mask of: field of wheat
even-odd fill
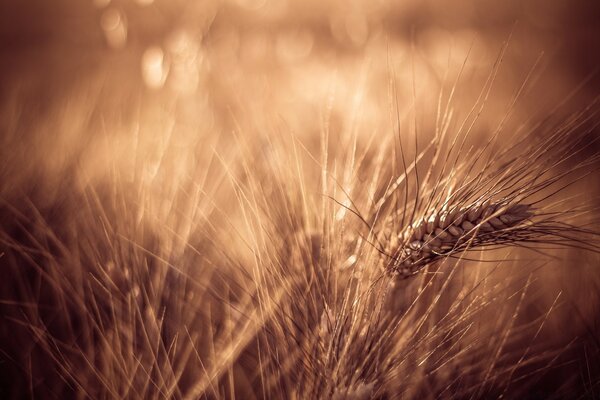
[[[495,1],[275,0],[0,0],[0,399],[600,399],[600,52],[600,7],[591,2],[559,0]]]

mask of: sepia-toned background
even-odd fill
[[[521,121],[551,108],[583,83],[572,106],[575,110],[598,94],[599,80],[592,76],[598,66],[600,37],[600,7],[594,1],[397,1],[291,1],[279,0],[201,1],[165,0],[15,1],[3,0],[0,5],[0,108],[2,115],[4,157],[27,157],[38,150],[23,138],[38,136],[51,168],[80,151],[77,138],[83,136],[93,144],[102,129],[104,135],[128,135],[132,121],[138,121],[142,130],[158,129],[160,123],[178,123],[179,135],[231,131],[236,123],[247,129],[266,129],[278,119],[302,135],[310,136],[319,129],[317,114],[330,107],[331,123],[343,130],[354,124],[362,132],[375,132],[389,128],[388,80],[394,70],[401,106],[411,102],[414,82],[416,98],[424,110],[423,115],[435,108],[440,86],[451,84],[463,64],[467,64],[459,86],[459,101],[475,98],[505,41],[509,42],[487,109],[493,117],[503,108],[533,68],[536,93],[521,100],[516,110]],[[7,174],[23,174],[24,160],[9,164],[20,166]],[[49,155],[59,147],[60,158]],[[19,114],[18,126],[9,126]]]

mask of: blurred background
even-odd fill
[[[19,1],[1,0],[0,5],[0,121],[2,131],[3,175],[9,174],[14,184],[26,178],[27,161],[34,150],[43,148],[45,164],[35,170],[53,172],[93,143],[99,135],[131,135],[133,125],[147,137],[171,128],[179,138],[218,133],[226,137],[235,126],[243,126],[245,131],[271,129],[282,121],[297,134],[312,137],[320,128],[318,115],[327,109],[332,129],[340,132],[359,131],[367,135],[390,128],[388,83],[393,72],[399,95],[399,108],[407,109],[415,90],[424,120],[435,111],[440,88],[449,89],[465,60],[467,65],[458,85],[458,104],[468,111],[474,99],[501,52],[503,41],[510,41],[487,108],[496,121],[533,66],[537,94],[521,101],[515,112],[522,121],[551,108],[598,69],[600,58],[600,3],[591,0],[429,1],[406,0],[397,2],[378,0],[329,1],[247,0],[216,1],[156,0],[29,0]],[[578,100],[571,102],[577,110],[598,94],[600,79],[590,79],[577,93]],[[26,137],[35,137],[35,145],[27,141]]]

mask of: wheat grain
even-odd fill
[[[401,246],[397,250],[389,269],[400,277],[405,278],[416,274],[426,266],[444,258],[464,251],[469,248],[495,244],[503,244],[518,240],[518,236],[514,233],[523,227],[522,223],[533,215],[533,209],[528,204],[507,204],[503,201],[493,202],[487,200],[482,202],[472,204],[467,207],[455,207],[448,211],[434,213],[411,226],[400,235]]]

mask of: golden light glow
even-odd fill
[[[159,47],[150,47],[144,51],[142,58],[142,75],[146,84],[149,88],[156,89],[161,88],[164,84],[169,71],[169,65],[165,58],[163,50]]]
[[[126,44],[127,40],[127,26],[123,15],[117,8],[108,8],[103,13],[101,19],[101,26],[107,42],[109,46],[115,49],[123,48]]]

